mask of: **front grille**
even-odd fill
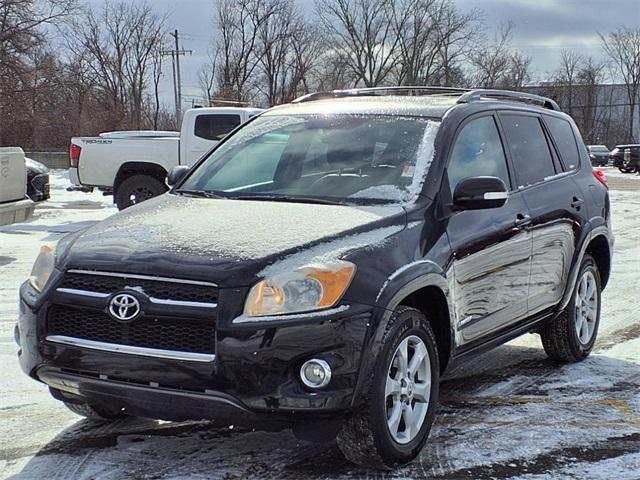
[[[166,350],[196,353],[214,353],[215,347],[215,334],[213,325],[209,323],[180,319],[161,319],[141,317],[129,323],[121,323],[114,320],[105,313],[68,307],[59,305],[55,305],[49,310],[47,331],[48,335],[59,335],[102,342]]]
[[[104,275],[75,273],[71,272],[66,274],[60,288],[67,288],[104,293],[114,293],[129,287],[141,288],[148,296],[153,298],[208,303],[216,303],[218,298],[218,289],[213,286],[188,283],[181,283],[151,279],[127,278],[125,273],[120,277]]]
[[[49,178],[48,174],[41,174],[34,177],[31,182],[32,186],[38,191],[45,192],[49,192]]]

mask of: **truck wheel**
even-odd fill
[[[97,406],[93,406],[86,404],[82,404],[67,402],[63,402],[66,407],[75,414],[85,417],[90,420],[111,421],[124,418],[128,415],[118,411],[113,411]]]
[[[393,313],[383,339],[383,345],[376,361],[367,391],[352,416],[348,419],[337,437],[338,446],[347,459],[363,467],[388,469],[410,461],[415,458],[424,446],[433,422],[437,404],[439,385],[439,363],[435,336],[429,323],[421,312],[413,308],[400,306]]]
[[[120,211],[131,206],[139,203],[166,192],[168,188],[165,183],[154,177],[147,175],[140,174],[125,178],[118,186],[114,196],[115,202]]]
[[[587,357],[593,348],[596,340],[600,317],[601,307],[601,285],[599,272],[594,259],[589,254],[585,254],[577,281],[569,304],[562,313],[541,331],[541,337],[544,349],[550,358],[559,362],[578,362]]]

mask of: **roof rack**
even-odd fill
[[[389,87],[380,87],[358,88],[309,93],[296,99],[291,103],[301,103],[326,99],[363,96],[403,95],[408,96],[437,95],[455,95],[460,96],[456,103],[468,103],[488,99],[507,100],[538,105],[551,110],[561,111],[559,105],[552,99],[534,94],[504,90],[490,89],[471,89],[435,86],[393,86]]]
[[[539,105],[550,110],[561,111],[559,105],[553,100],[549,98],[533,94],[503,90],[478,89],[467,91],[461,95],[457,102],[460,103],[468,103],[484,99],[482,98],[503,100],[502,99]]]
[[[301,103],[325,99],[361,96],[374,96],[397,95],[413,96],[432,95],[461,95],[470,89],[434,86],[394,86],[392,87],[376,87],[358,88],[309,93],[296,99],[291,103]]]

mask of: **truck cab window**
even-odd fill
[[[221,114],[210,115],[210,114],[198,115],[195,121],[195,136],[209,140],[218,141],[220,140],[241,123],[241,119],[239,115]]]

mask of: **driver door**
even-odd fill
[[[526,318],[528,311],[528,298],[532,239],[528,226],[530,219],[528,209],[521,194],[513,190],[504,148],[494,115],[484,115],[465,122],[458,131],[448,164],[447,175],[451,198],[456,185],[464,178],[479,176],[493,176],[502,179],[510,192],[507,202],[502,207],[454,212],[448,220],[447,233],[452,254],[448,276],[453,300],[456,341],[459,346],[469,344]]]

